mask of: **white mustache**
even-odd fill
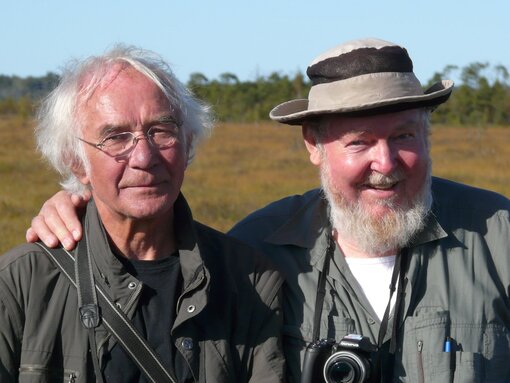
[[[387,175],[382,174],[377,172],[373,172],[368,176],[366,181],[363,185],[383,187],[392,185],[404,179],[404,173],[400,170],[396,170],[393,174]]]

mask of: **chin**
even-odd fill
[[[130,206],[126,209],[128,213],[127,214],[130,218],[145,220],[152,219],[156,219],[165,216],[169,214],[173,207],[173,202],[167,200],[159,201],[145,201],[134,201],[129,204]]]

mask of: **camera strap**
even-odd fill
[[[375,359],[374,366],[374,373],[371,380],[372,383],[380,383],[382,375],[389,377],[389,381],[393,375],[393,359],[396,349],[397,331],[400,309],[403,301],[404,281],[406,271],[404,265],[408,258],[408,248],[404,248],[396,254],[394,269],[392,275],[390,286],[390,295],[388,303],[384,313],[379,332],[377,346],[379,351]],[[384,349],[383,343],[387,331],[389,320],[389,316],[391,309],[391,301],[396,289],[397,294],[394,309],[394,314],[391,337],[387,355],[384,363],[382,362],[383,356],[382,350]],[[383,366],[385,370],[384,375],[382,370]]]
[[[175,380],[163,365],[156,353],[140,333],[133,325],[125,313],[117,307],[103,287],[95,282],[91,270],[90,257],[86,244],[86,240],[81,240],[78,249],[79,255],[75,256],[63,248],[50,249],[41,243],[35,243],[41,247],[60,270],[69,280],[72,285],[80,290],[81,297],[80,318],[84,327],[88,329],[92,358],[96,358],[97,348],[95,344],[94,328],[101,322],[104,326],[115,338],[140,369],[149,382],[156,383],[164,382],[175,383]],[[98,383],[103,381],[98,360],[93,360],[93,365]]]
[[[316,297],[316,300],[314,314],[314,324],[313,329],[312,338],[314,342],[319,340],[320,334],[320,322],[323,305],[325,296],[325,292],[326,278],[329,272],[329,268],[332,256],[335,248],[335,244],[331,230],[328,225],[328,245],[325,256],[323,267],[321,272],[320,272]]]
[[[396,347],[396,335],[398,324],[398,316],[402,302],[403,296],[403,283],[405,276],[405,268],[403,264],[407,259],[408,248],[405,248],[397,253],[396,257],[390,285],[390,297],[382,319],[379,333],[377,345],[380,349],[386,336],[389,320],[389,316],[391,309],[391,301],[396,289],[397,295],[394,310],[395,314],[393,320],[389,352],[394,355]],[[398,280],[398,286],[396,285]]]

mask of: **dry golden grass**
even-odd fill
[[[14,117],[7,118],[2,117],[0,121],[0,254],[24,240],[24,234],[33,216],[37,213],[39,207],[50,194],[58,190],[57,177],[41,159],[39,154],[34,150],[33,122]]]
[[[309,162],[301,137],[300,128],[268,123],[257,124],[220,124],[211,138],[198,148],[197,158],[187,171],[184,191],[197,219],[223,231],[227,230],[238,220],[255,209],[286,195],[301,193],[319,184],[317,171]],[[58,189],[57,178],[40,159],[39,155],[34,151],[32,123],[15,118],[2,118],[0,125],[0,253],[24,240],[24,232],[43,201]],[[494,190],[510,197],[510,128],[496,128],[480,129],[437,126],[433,128],[432,140],[433,174],[473,185]]]

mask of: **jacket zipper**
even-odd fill
[[[418,382],[420,383],[424,383],[424,379],[423,360],[422,350],[423,348],[423,342],[424,341],[420,340],[417,342],[418,356],[418,369],[417,367],[418,373]]]
[[[38,375],[48,375],[54,377],[60,376],[61,373],[57,372],[55,369],[51,369],[46,367],[28,365],[24,365],[19,367],[19,372],[22,373]],[[75,383],[78,376],[77,372],[75,371],[64,369],[63,374],[64,382],[71,383]]]

